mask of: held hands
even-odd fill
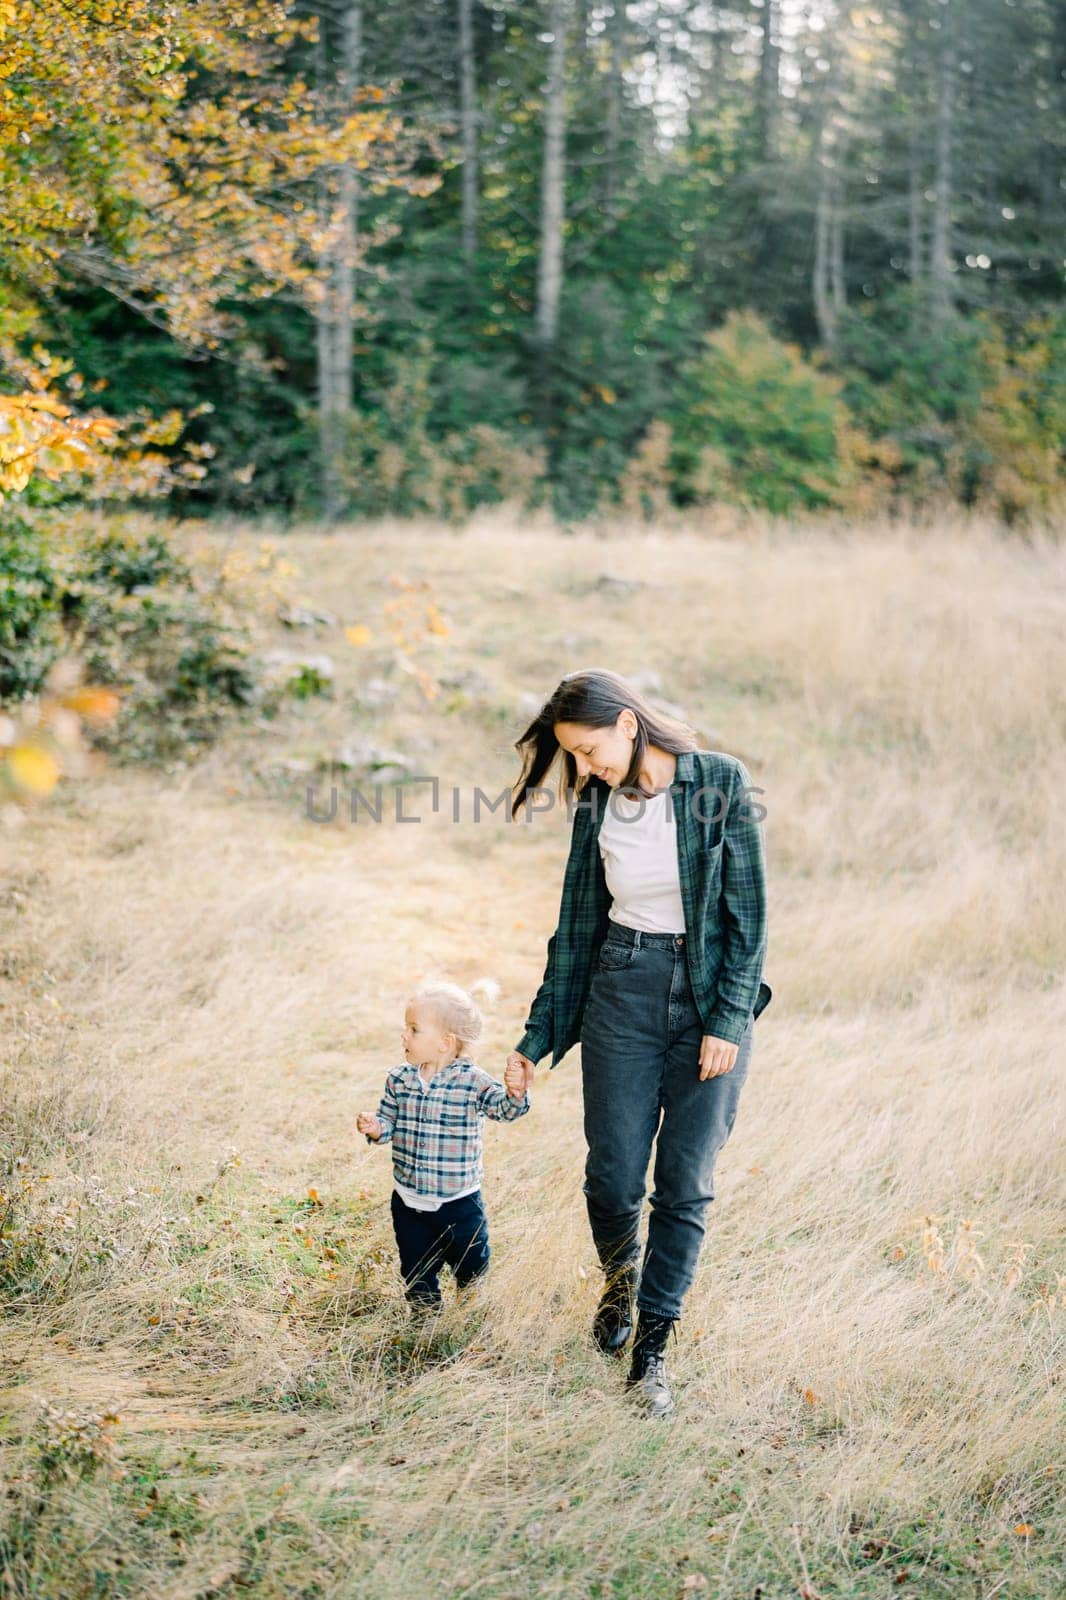
[[[507,1056],[504,1080],[509,1092],[513,1098],[519,1099],[532,1084],[534,1072],[534,1063],[517,1051],[513,1051]]]
[[[356,1120],[357,1130],[373,1140],[379,1140],[383,1131],[381,1123],[376,1114],[369,1112],[363,1111],[358,1113]]]
[[[533,1065],[527,1059],[513,1051],[508,1057],[504,1078],[509,1097],[520,1101],[533,1077]]]
[[[729,1072],[734,1067],[738,1051],[738,1045],[711,1035],[702,1037],[699,1061],[699,1079],[703,1081]]]

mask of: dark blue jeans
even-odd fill
[[[435,1211],[422,1211],[408,1206],[394,1189],[391,1196],[391,1211],[407,1300],[421,1304],[442,1302],[438,1271],[444,1263],[452,1268],[457,1286],[462,1287],[487,1270],[490,1256],[488,1227],[480,1191],[462,1198],[445,1202]]]
[[[705,1213],[714,1196],[714,1162],[732,1130],[752,1053],[754,1018],[750,1018],[731,1071],[700,1081],[699,1055],[703,1032],[688,973],[684,935],[650,934],[611,922],[593,974],[581,1032],[585,1135],[588,1148],[584,1186],[589,1220],[600,1263],[606,1271],[641,1260],[639,1234],[648,1165],[654,1145],[655,1157],[648,1229],[637,1302],[645,1311],[672,1319],[680,1318],[683,1298],[694,1278],[705,1229]]]

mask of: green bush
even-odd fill
[[[85,548],[79,574],[83,580],[127,595],[142,587],[170,583],[187,586],[193,581],[190,569],[171,547],[162,533],[152,530],[132,540],[117,531],[110,530],[91,541]]]
[[[32,524],[10,514],[0,519],[0,700],[19,700],[35,694],[51,665],[63,651],[63,637],[61,605],[63,586],[51,562],[43,536]]]
[[[881,302],[848,308],[840,319],[834,359],[844,378],[843,397],[858,424],[875,439],[891,435],[899,445],[905,466],[931,454],[940,458],[949,443],[952,427],[976,415],[981,396],[980,327],[975,320],[955,316],[939,323],[932,321],[920,295],[912,289],[901,289]]]
[[[41,527],[6,514],[0,522],[0,698],[17,699],[40,693],[50,665],[63,654],[81,658],[88,682],[120,689],[121,708],[115,721],[90,733],[93,740],[122,760],[163,761],[217,738],[233,709],[253,703],[261,695],[247,629],[224,592],[204,580],[157,527],[142,528],[134,519],[114,518],[104,529],[72,527],[61,540],[49,538]]]
[[[1008,522],[1053,510],[1063,499],[1066,372],[1066,317],[1052,312],[1012,326],[983,312],[933,321],[913,290],[902,290],[878,304],[849,310],[841,322],[835,357],[844,377],[843,396],[861,429],[878,450],[888,446],[897,453],[896,490],[915,500],[946,491],[963,504],[984,508]]]
[[[440,372],[438,357],[424,338],[412,350],[390,358],[386,383],[372,393],[372,409],[351,412],[339,473],[351,515],[437,516],[458,521],[477,506],[514,498],[524,505],[535,504],[544,486],[546,464],[544,451],[527,429],[482,421],[445,431],[442,425],[470,412],[468,389],[474,370],[469,362],[460,368],[464,393],[445,394],[447,374]]]
[[[957,429],[957,441],[948,463],[948,485],[964,503],[987,508],[1010,525],[1032,515],[1053,514],[1063,507],[1066,489],[1066,317],[1050,316],[1030,318],[1010,345],[1001,330],[984,317],[979,319],[983,336],[979,349],[982,371],[980,405],[964,427]]]
[[[675,498],[682,505],[721,500],[761,507],[775,513],[840,503],[842,495],[842,455],[847,416],[839,397],[839,381],[807,362],[797,348],[780,342],[761,318],[750,312],[731,312],[722,327],[704,337],[702,350],[681,369],[676,405],[668,415],[673,440],[670,463]]]

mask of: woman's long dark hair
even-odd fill
[[[514,746],[523,756],[523,767],[512,806],[512,820],[523,804],[528,791],[537,787],[561,750],[564,758],[558,793],[560,801],[577,788],[578,775],[573,755],[559,744],[553,728],[557,722],[575,723],[594,728],[613,727],[621,710],[629,708],[637,720],[631,765],[620,786],[628,792],[650,797],[637,780],[649,744],[676,755],[700,748],[694,727],[654,708],[645,697],[622,677],[609,669],[589,668],[566,675]]]

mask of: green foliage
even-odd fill
[[[94,682],[119,688],[123,699],[117,719],[97,734],[98,742],[120,760],[155,762],[178,757],[212,742],[223,730],[232,708],[253,704],[257,683],[248,659],[249,645],[245,630],[218,599],[195,584],[188,588],[162,586],[124,597],[104,588],[84,589],[77,610],[78,640],[88,676]]]
[[[940,324],[930,320],[915,292],[902,289],[878,303],[851,309],[841,318],[834,361],[844,378],[842,394],[859,426],[876,438],[892,436],[900,447],[904,468],[913,467],[930,455],[941,461],[950,440],[952,427],[975,416],[980,403],[982,377],[980,351],[981,327],[977,320],[952,317]]]
[[[930,322],[913,291],[901,291],[883,303],[849,313],[842,323],[836,358],[844,376],[843,395],[858,423],[875,442],[889,443],[896,453],[898,488],[915,498],[946,490],[965,504],[983,506],[1008,522],[1049,510],[1062,498],[1064,477],[1063,440],[1066,435],[1066,318],[1059,314],[1029,317],[1010,336],[1006,326],[986,314]]]
[[[982,370],[981,403],[959,436],[949,464],[949,485],[963,502],[986,506],[1009,524],[1031,513],[1048,513],[1063,504],[1066,473],[1066,317],[1030,318],[1012,349],[999,328],[982,318],[985,336],[978,348]]]
[[[512,498],[527,506],[537,501],[546,469],[543,453],[531,435],[506,431],[490,423],[469,420],[463,429],[440,434],[435,386],[445,381],[432,345],[424,337],[410,350],[388,360],[386,381],[368,397],[372,408],[353,412],[339,473],[353,515],[434,515],[458,520],[477,506]],[[442,415],[471,414],[474,373],[467,363],[460,392],[441,407]]]
[[[554,506],[561,519],[576,520],[591,514],[616,492],[631,456],[654,418],[668,408],[671,398],[671,373],[694,337],[686,326],[686,309],[657,297],[664,286],[653,269],[646,283],[635,283],[630,291],[606,276],[576,285],[564,298],[561,321],[560,352],[553,375],[551,406]]]
[[[837,380],[808,363],[797,348],[780,342],[757,314],[733,312],[721,328],[705,336],[702,350],[683,367],[676,404],[668,418],[674,434],[671,466],[676,497],[682,505],[723,498],[780,513],[836,503],[841,491],[840,455],[846,418]]]
[[[295,699],[304,700],[319,696],[330,696],[332,692],[332,680],[310,663],[303,663],[288,679],[285,686],[286,692]]]
[[[62,583],[50,559],[45,541],[37,528],[10,512],[0,518],[0,700],[19,700],[34,694],[43,682],[48,670],[62,651],[63,637],[61,622]]]
[[[0,524],[0,696],[13,700],[40,693],[50,664],[63,654],[79,655],[91,682],[120,689],[121,710],[113,723],[94,732],[96,742],[124,760],[162,761],[212,741],[234,709],[251,704],[260,694],[246,628],[224,592],[186,561],[158,528],[142,529],[134,519],[113,519],[102,527],[73,528],[62,542],[47,539],[40,526],[5,515]]]
[[[658,420],[651,423],[631,457],[618,483],[618,502],[628,515],[648,520],[668,509],[671,496],[671,467],[672,432],[668,424]]]
[[[141,588],[170,583],[188,586],[192,579],[191,570],[155,528],[132,540],[116,526],[96,536],[84,547],[79,576],[83,582],[128,595]]]

